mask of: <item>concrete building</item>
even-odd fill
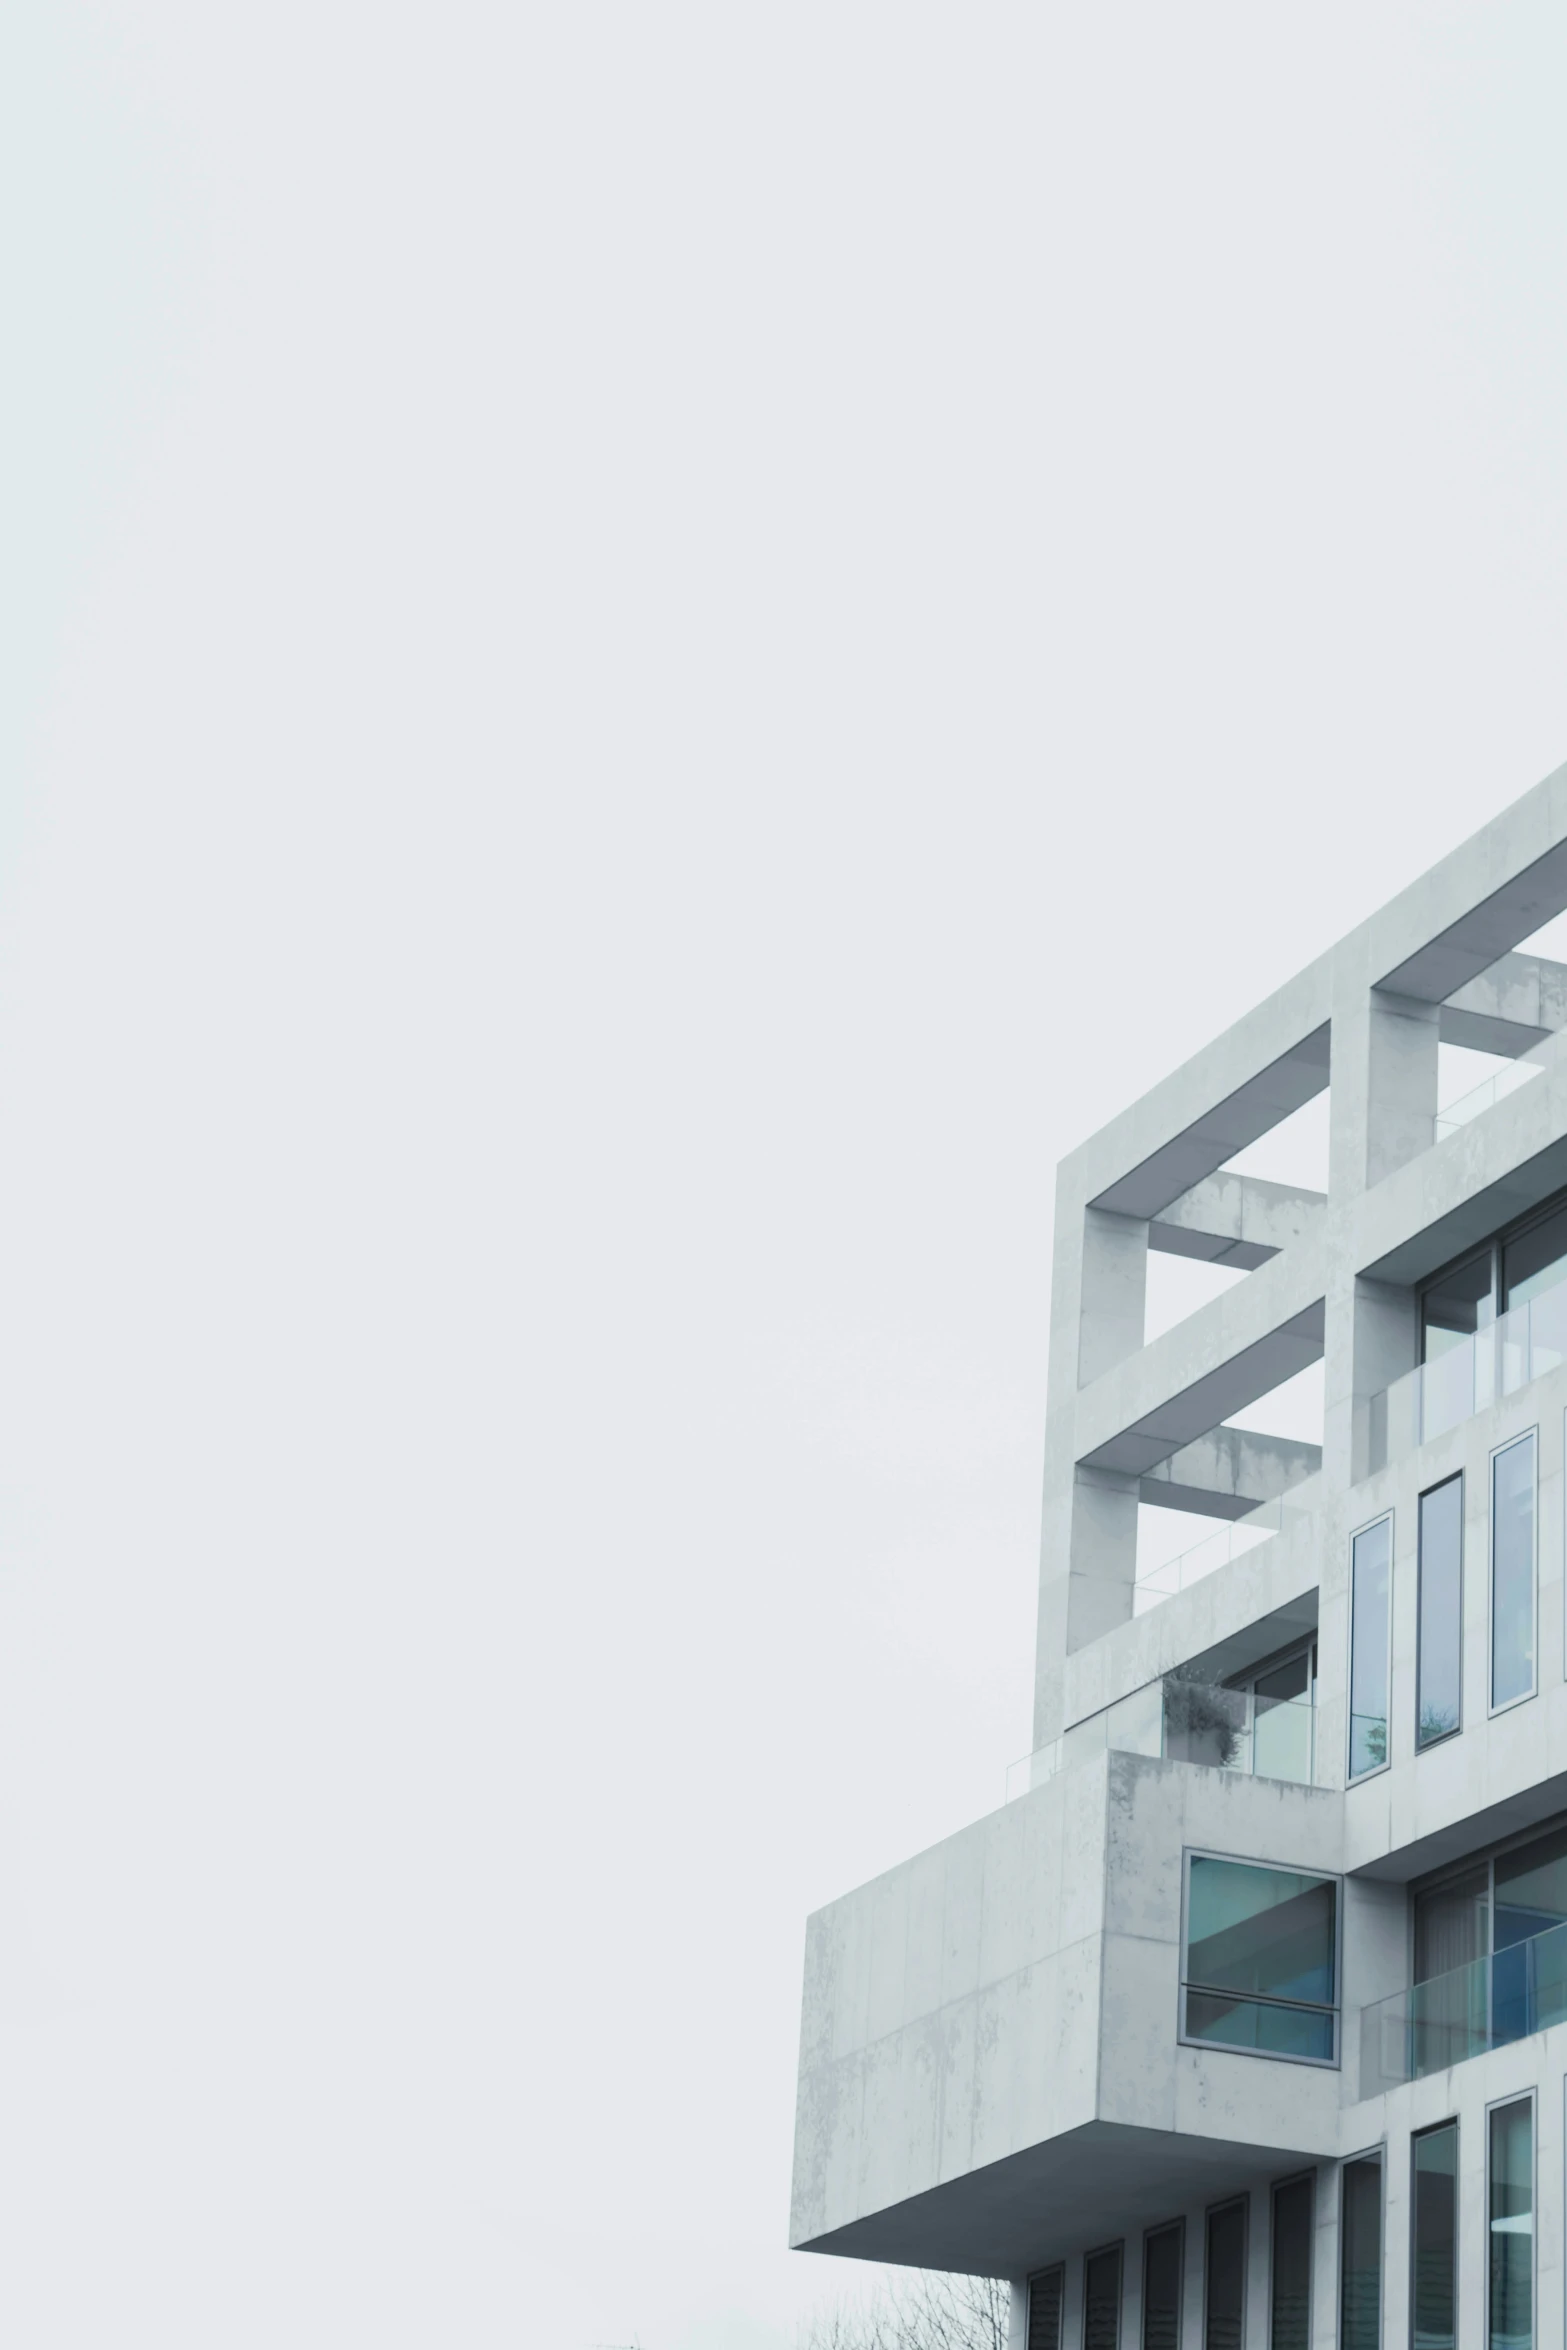
[[[1520,2350],[1567,2336],[1563,2254],[1567,2093],[1567,969],[1529,946],[1567,902],[1567,769],[1558,771],[1074,1153],[1058,1178],[1033,1750],[1001,1809],[819,1912],[808,1926],[791,2236],[797,2247],[1011,2279],[1015,2350]],[[1327,1093],[1327,1186],[1267,1180],[1234,1165]],[[1144,1342],[1149,1252],[1206,1260],[1238,1277],[1182,1321]],[[1247,1430],[1273,1389],[1321,1364],[1317,1440]],[[1139,1526],[1154,1507],[1218,1523],[1189,1557],[1139,1577]],[[1500,1057],[1477,1092],[1441,1107],[1453,1047]]]

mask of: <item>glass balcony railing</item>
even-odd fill
[[[1518,1060],[1510,1063],[1469,1092],[1440,1109],[1435,1117],[1434,1134],[1438,1141],[1474,1119],[1499,1100],[1514,1092],[1541,1073],[1541,1064],[1526,1060]]]
[[[1138,1574],[1133,1593],[1133,1613],[1140,1615],[1266,1541],[1282,1530],[1286,1503],[1277,1500],[1224,1527],[1172,1559]]]
[[[1365,1446],[1367,1476],[1567,1361],[1567,1279],[1563,1279],[1412,1371],[1372,1398],[1366,1407]]]
[[[1546,1931],[1367,2006],[1362,2012],[1361,2097],[1436,2072],[1567,2020],[1567,1924]]]
[[[1007,1776],[1008,1802],[1053,1778],[1064,1766],[1107,1749],[1195,1763],[1249,1775],[1308,1785],[1314,1783],[1314,1691],[1276,1700],[1253,1690],[1204,1684],[1173,1674],[1151,1683],[1010,1766]]]

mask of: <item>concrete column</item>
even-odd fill
[[[1129,1619],[1133,1612],[1140,1480],[1133,1474],[1079,1467],[1075,1474],[1071,1516],[1070,1563],[1066,1646],[1069,1654]]]
[[[1077,1383],[1085,1386],[1142,1348],[1144,1341],[1148,1221],[1090,1207],[1085,1209],[1081,1243]]]
[[[1437,1100],[1439,1005],[1369,987],[1347,987],[1335,998],[1332,1028],[1332,1131],[1330,1195],[1336,1202],[1372,1186],[1432,1146]]]

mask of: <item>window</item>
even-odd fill
[[[1276,2186],[1272,2198],[1272,2225],[1269,2350],[1310,2350],[1311,2267],[1314,2236],[1314,2178],[1311,2174]]]
[[[1437,1361],[1494,1319],[1493,1248],[1488,1245],[1435,1280],[1422,1296],[1422,1360],[1428,1364]]]
[[[1144,2261],[1142,2350],[1180,2350],[1183,2272],[1184,2224],[1178,2221],[1150,2232],[1144,2240]]]
[[[1533,2350],[1533,2111],[1530,2097],[1490,2110],[1488,2160],[1488,2350]]]
[[[1412,2149],[1411,2350],[1456,2350],[1457,2164],[1457,2123],[1450,2121],[1414,2137]]]
[[[1340,2350],[1380,2350],[1382,2198],[1382,2164],[1380,2152],[1345,2163],[1341,2176],[1342,2203],[1340,2241]]]
[[[1419,1514],[1417,1704],[1416,1750],[1433,1745],[1461,1728],[1462,1634],[1462,1543],[1464,1480],[1460,1473],[1420,1497]]]
[[[1349,1779],[1355,1779],[1384,1766],[1388,1760],[1388,1733],[1392,1519],[1391,1513],[1355,1536],[1352,1544]]]
[[[1207,2214],[1204,2313],[1204,2350],[1243,2350],[1247,2219],[1247,2203],[1243,2197],[1214,2208]]]
[[[1064,2267],[1057,2265],[1030,2278],[1028,2288],[1028,2325],[1026,2350],[1061,2350],[1064,2274]]]
[[[1491,1708],[1498,1709],[1534,1693],[1535,1601],[1535,1491],[1536,1437],[1532,1430],[1492,1455],[1491,1536]]]
[[[1189,1856],[1183,1958],[1184,2038],[1260,2054],[1324,2063],[1337,2060],[1337,1879],[1199,1854]]]
[[[1122,2253],[1120,2244],[1088,2254],[1085,2264],[1084,2301],[1084,2350],[1118,2350],[1120,2318]]]
[[[1559,1825],[1476,1860],[1414,1895],[1414,1992],[1410,1998],[1411,2060],[1418,2076],[1567,2021],[1567,1825]]]
[[[1252,1711],[1252,1770],[1255,1775],[1311,1785],[1313,1777],[1313,1736],[1316,1696],[1316,1646],[1311,1644],[1253,1677],[1249,1683]]]
[[[1567,1276],[1567,1205],[1559,1205],[1538,1218],[1503,1244],[1503,1310],[1508,1312],[1560,1285]]]

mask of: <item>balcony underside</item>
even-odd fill
[[[796,2246],[800,2249],[890,2264],[1017,2279],[1109,2229],[1106,2214],[1113,2214],[1115,2233],[1131,2236],[1201,2198],[1212,2201],[1323,2159],[1332,2147],[1262,2146],[1095,2121]]]

